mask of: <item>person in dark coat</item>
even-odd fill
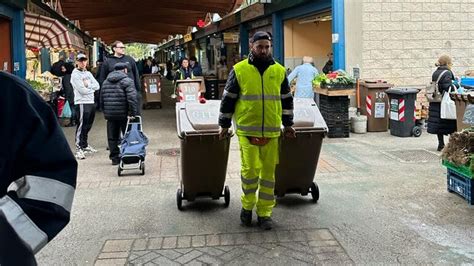
[[[76,185],[77,173],[77,162],[51,108],[25,80],[4,71],[0,71],[0,81],[2,93],[0,100],[0,137],[5,143],[0,150],[0,265],[35,265],[34,255],[55,238],[60,231],[69,223]]]
[[[103,113],[105,118],[107,121],[107,129],[108,145],[110,152],[109,158],[112,160],[112,165],[117,165],[120,161],[119,154],[120,152],[118,147],[120,140],[120,133],[124,134],[126,129],[127,122],[127,118],[138,115],[138,110],[136,92],[133,80],[127,76],[128,67],[127,63],[117,63],[114,68],[114,71],[110,73],[102,85],[101,100]]]
[[[194,78],[194,75],[192,70],[189,66],[189,61],[187,58],[183,58],[185,59],[182,59],[181,66],[177,71],[175,75],[174,82],[176,83],[177,80],[192,79]]]
[[[444,148],[444,136],[452,133],[456,131],[456,120],[441,119],[441,102],[430,102],[429,106],[429,110],[428,127],[427,132],[433,134],[437,134],[438,140],[438,146],[437,150],[440,151]],[[436,82],[442,73],[444,72],[443,77],[442,75],[438,84],[439,93],[442,95],[449,91],[450,87],[454,86],[453,82],[455,79],[453,72],[451,70],[452,65],[452,61],[450,57],[446,55],[444,55],[439,58],[437,63],[435,65],[438,67],[435,71],[432,76],[432,81]]]
[[[189,64],[194,76],[203,76],[202,69],[201,65],[197,62],[197,58],[195,56],[191,56],[189,60]]]
[[[137,100],[139,109],[141,106],[141,94],[140,75],[138,69],[137,64],[133,58],[125,54],[125,48],[124,44],[120,41],[115,41],[111,46],[114,54],[110,56],[106,59],[102,65],[100,72],[100,77],[98,81],[101,86],[108,76],[114,69],[115,64],[120,63],[128,63],[127,69],[127,73],[128,77],[134,81],[134,86],[136,90]],[[140,112],[140,109],[137,111]]]
[[[149,59],[147,59],[144,65],[143,70],[143,74],[152,74],[152,69],[153,65],[151,60]]]
[[[76,124],[76,114],[74,104],[74,88],[72,87],[71,80],[71,76],[72,72],[74,69],[74,65],[70,63],[65,63],[64,66],[64,75],[62,78],[62,88],[60,94],[61,95],[67,100],[71,109],[71,120],[70,124],[66,125],[68,127],[75,126]]]
[[[333,54],[332,52],[327,55],[328,56],[328,60],[324,66],[322,70],[324,74],[327,74],[333,72]]]

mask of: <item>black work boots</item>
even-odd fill
[[[273,228],[273,222],[271,218],[272,217],[258,217],[257,220],[257,224],[261,229],[265,230],[269,230]],[[240,215],[240,219],[242,224],[245,226],[250,227],[252,224],[252,211],[249,211],[242,208]]]
[[[241,212],[240,217],[242,224],[248,227],[250,227],[252,222],[252,211],[249,211],[242,208]]]

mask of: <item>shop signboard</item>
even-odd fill
[[[241,22],[247,21],[264,15],[264,5],[259,3],[258,3],[242,9],[241,14]]]
[[[254,22],[251,22],[249,25],[251,29],[254,29],[263,27],[267,25],[271,24],[271,17],[266,17],[268,18],[261,19]]]
[[[190,33],[186,34],[184,36],[184,42],[187,42],[192,41],[192,34]]]
[[[224,43],[228,44],[233,43],[239,43],[239,35],[238,33],[230,32],[227,32],[223,33],[223,39]]]

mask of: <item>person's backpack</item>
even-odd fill
[[[426,96],[428,100],[428,102],[441,102],[442,98],[442,96],[439,91],[439,82],[444,75],[445,74],[449,71],[444,69],[438,77],[437,81],[432,81],[430,85],[427,88],[426,92]]]

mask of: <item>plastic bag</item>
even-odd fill
[[[441,119],[456,120],[456,107],[455,102],[451,99],[449,94],[450,94],[452,87],[450,87],[449,91],[444,93],[443,96],[441,103]]]
[[[72,114],[72,110],[71,109],[68,101],[66,101],[64,105],[64,107],[62,111],[61,118],[71,118]]]

